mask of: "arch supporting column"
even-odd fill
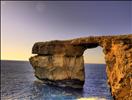
[[[131,83],[132,85],[132,36],[130,33],[130,35],[110,36],[106,36],[86,37],[68,40],[61,41],[57,40],[44,42],[38,42],[34,44],[32,51],[33,54],[38,54],[35,56],[29,58],[30,62],[33,67],[35,71],[35,76],[39,79],[44,81],[45,83],[60,86],[67,86],[77,88],[82,88],[85,80],[84,65],[83,54],[86,49],[90,48],[94,48],[98,46],[101,46],[105,55],[106,65],[106,69],[108,80],[108,82],[110,86],[112,95],[115,99],[119,100],[124,99],[122,100],[127,100],[131,99],[131,92],[130,88],[132,88]]]
[[[40,43],[36,43],[33,48],[33,53],[38,53],[39,51],[39,54],[35,56],[30,58],[30,62],[33,67],[35,70],[35,76],[40,79],[44,81],[44,82],[48,84],[52,84],[65,87],[66,86],[77,88],[82,88],[84,84],[85,77],[84,68],[84,64],[83,53],[85,49],[85,47],[77,46],[72,45],[68,42],[63,43],[62,41],[50,41],[52,42]]]

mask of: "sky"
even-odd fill
[[[60,40],[69,39],[88,36],[107,35],[130,34],[132,34],[132,1],[1,1],[1,59],[6,60],[28,60],[30,56],[34,56],[31,53],[32,47],[35,42],[55,40]],[[86,63],[105,63],[104,56],[101,46],[93,49],[87,49],[84,53],[85,64]]]

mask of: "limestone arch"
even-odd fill
[[[118,100],[123,99],[127,99],[125,100],[131,99],[131,91],[130,91],[132,80],[131,82],[132,64],[132,34],[127,34],[129,35],[106,36],[102,36],[88,37],[79,38],[68,40],[61,41],[57,40],[44,42],[38,42],[34,44],[32,51],[33,54],[37,54],[38,55],[32,57],[29,59],[31,64],[35,70],[35,76],[42,80],[48,82],[46,83],[51,83],[55,85],[60,85],[61,82],[68,86],[71,85],[72,88],[73,84],[83,86],[84,79],[83,77],[84,73],[83,69],[83,64],[84,64],[82,55],[83,55],[84,50],[88,49],[89,48],[94,48],[98,46],[101,46],[105,55],[106,65],[107,65],[106,69],[108,78],[108,82],[111,88],[111,92],[114,97]],[[80,83],[81,80],[81,85]],[[123,92],[126,91],[125,93]]]

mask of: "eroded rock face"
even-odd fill
[[[46,83],[62,86],[68,86],[76,88],[82,88],[82,87],[84,83],[84,63],[83,58],[82,56],[76,57],[77,56],[72,57],[60,55],[52,55],[46,56],[38,55],[34,57],[32,57],[31,56],[30,61],[35,70],[35,73],[36,77],[37,77],[42,80],[45,80]]]
[[[106,60],[107,68],[106,72],[107,70],[108,81],[110,85],[112,91],[111,91],[113,96],[118,100],[132,100],[132,41],[127,43],[128,42],[125,42],[129,40],[126,40],[122,41],[112,41],[112,43],[110,51],[106,54],[105,58]]]
[[[35,70],[35,76],[40,79],[49,84],[52,84],[62,86],[80,87],[83,87],[85,77],[84,68],[83,52],[87,49],[90,48],[94,48],[98,46],[101,46],[105,55],[106,65],[107,65],[106,69],[108,80],[111,90],[111,92],[114,98],[118,100],[131,100],[132,98],[132,36],[130,33],[130,35],[110,36],[102,36],[90,37],[80,38],[62,41],[54,40],[56,41],[42,42],[38,42],[34,44],[32,51],[33,54],[39,54],[35,56],[30,58],[30,62],[33,67]]]

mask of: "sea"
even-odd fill
[[[64,88],[51,85],[48,85],[44,84],[34,76],[34,71],[32,67],[28,61],[14,61],[2,60],[1,63],[1,100],[113,100],[113,99],[110,92],[109,86],[107,83],[107,78],[105,68],[106,70],[106,65],[104,64],[85,64],[85,83],[82,89],[76,89],[68,87]]]

